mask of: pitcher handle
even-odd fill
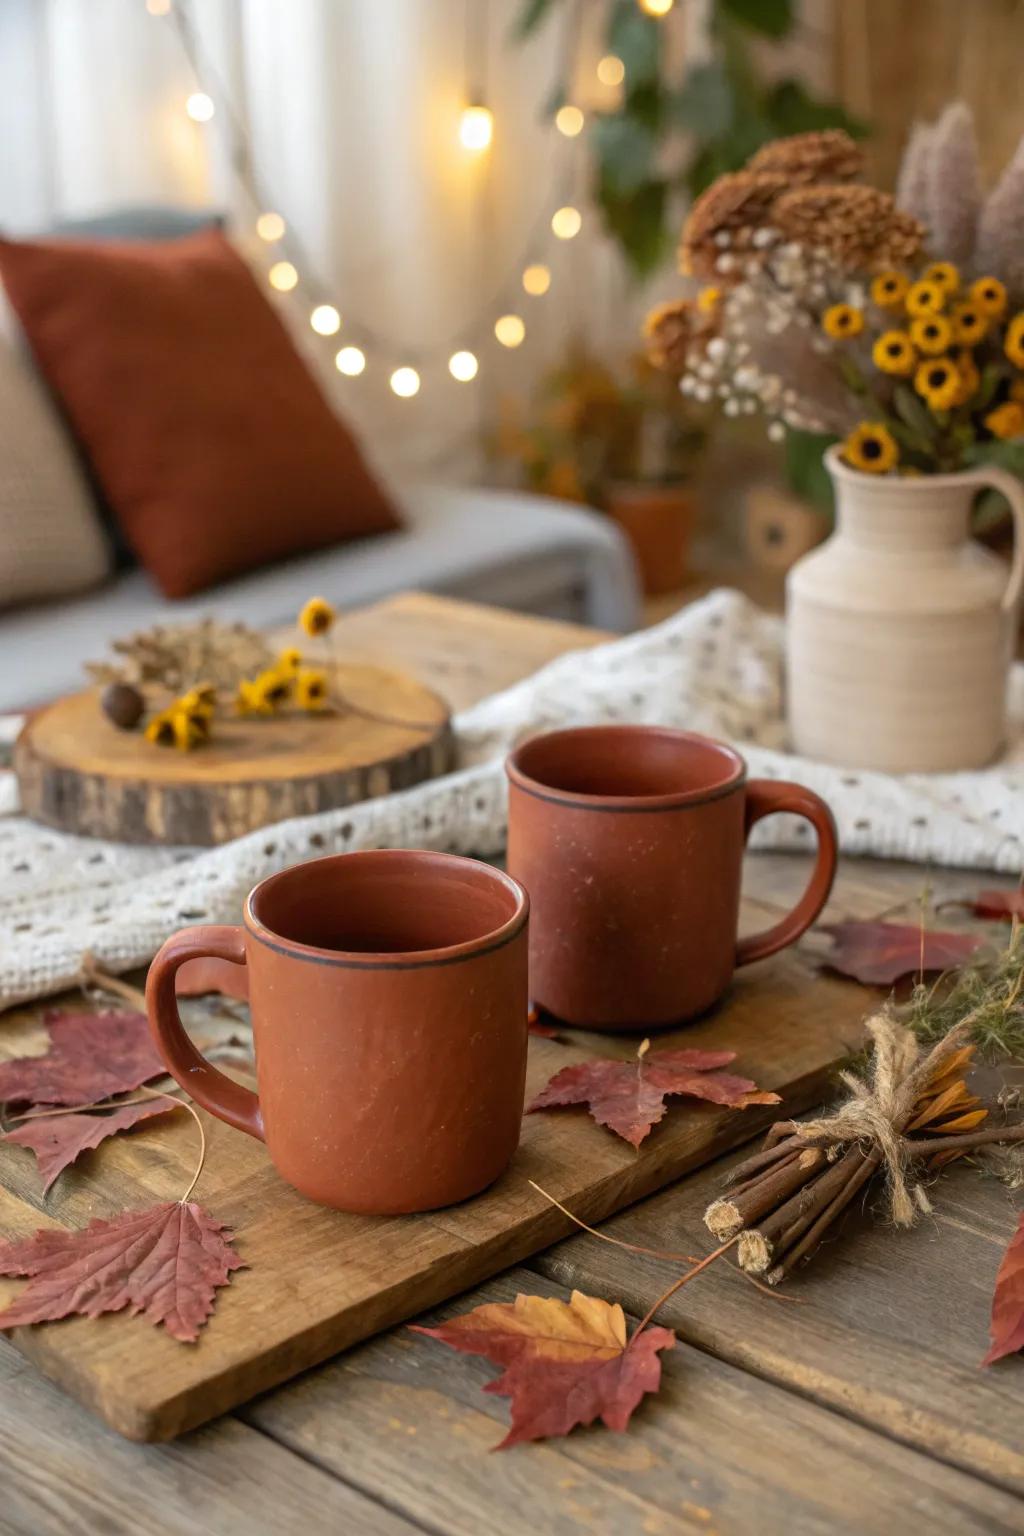
[[[1010,616],[1016,611],[1024,588],[1024,487],[1016,476],[998,467],[983,464],[977,467],[975,477],[978,484],[990,486],[1003,494],[1010,506],[1014,522],[1014,552],[1009,577],[1002,601],[1002,611]]]
[[[146,996],[150,1030],[166,1068],[197,1104],[228,1124],[261,1140],[265,1138],[259,1096],[217,1070],[198,1052],[184,1031],[177,1008],[175,978],[179,968],[190,960],[208,956],[241,965],[246,963],[244,928],[233,926],[210,925],[184,929],[167,940],[153,961],[147,977]]]

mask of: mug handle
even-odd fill
[[[805,892],[791,912],[768,930],[737,940],[736,965],[741,966],[767,957],[795,942],[814,922],[828,899],[836,873],[838,853],[837,830],[832,813],[825,801],[811,790],[793,782],[768,780],[751,780],[746,787],[745,832],[746,838],[755,824],[766,816],[779,812],[787,812],[804,817],[815,827],[818,840],[816,862]]]
[[[1018,606],[1024,586],[1024,488],[1016,476],[996,466],[985,464],[977,467],[971,477],[977,485],[990,487],[1001,492],[1009,504],[1014,521],[1014,552],[1009,576],[1002,600],[1002,611],[1013,616]]]
[[[180,967],[190,960],[208,956],[244,966],[246,960],[244,928],[234,926],[209,925],[189,928],[178,932],[165,942],[150,966],[146,986],[147,1009],[151,1033],[170,1074],[202,1108],[237,1129],[264,1140],[263,1120],[258,1096],[213,1067],[196,1049],[183,1029],[177,1007],[175,977]]]

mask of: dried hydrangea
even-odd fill
[[[696,300],[688,298],[656,306],[647,316],[644,328],[647,357],[654,366],[668,373],[683,374],[691,355],[704,349],[718,328],[715,309],[700,305]]]
[[[757,151],[747,163],[747,170],[754,173],[771,173],[782,175],[790,186],[851,181],[863,173],[864,157],[861,149],[847,133],[838,128],[800,134],[770,142]]]
[[[838,265],[849,271],[871,272],[881,267],[905,267],[919,259],[927,230],[915,217],[896,208],[892,196],[869,186],[840,184],[800,187],[778,195],[772,206],[772,223],[784,239],[827,253]]]
[[[680,256],[681,271],[698,277],[719,280],[728,277],[731,269],[738,276],[742,275],[735,254],[754,254],[764,246],[758,236],[772,228],[774,203],[789,185],[786,177],[778,174],[743,171],[721,176],[696,200],[683,228]]]

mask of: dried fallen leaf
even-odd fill
[[[621,1307],[573,1291],[570,1301],[521,1295],[512,1303],[488,1303],[433,1328],[416,1327],[412,1330],[436,1338],[460,1352],[480,1355],[505,1368],[503,1374],[485,1387],[486,1392],[511,1398],[511,1428],[498,1449],[521,1442],[566,1434],[577,1425],[589,1425],[599,1417],[608,1428],[623,1431],[644,1395],[659,1390],[661,1375],[660,1351],[674,1346],[674,1331],[650,1325],[627,1342],[625,1318]]]
[[[216,1288],[227,1284],[230,1272],[245,1265],[231,1247],[231,1234],[196,1202],[164,1202],[144,1210],[125,1212],[109,1221],[95,1220],[82,1230],[42,1229],[26,1240],[0,1244],[0,1275],[31,1277],[29,1285],[0,1316],[0,1329],[61,1319],[76,1313],[91,1317],[128,1308],[132,1315],[142,1313],[180,1341],[194,1341],[213,1310]]]
[[[28,1120],[0,1138],[4,1141],[29,1148],[36,1154],[39,1171],[44,1180],[43,1193],[47,1193],[57,1177],[85,1151],[95,1149],[106,1139],[148,1118],[172,1112],[176,1106],[171,1100],[115,1105],[109,1114],[67,1114],[38,1116]]]
[[[26,1057],[0,1063],[0,1102],[74,1106],[89,1104],[122,1092],[130,1091],[167,1071],[153,1045],[145,1015],[131,1012],[83,1013],[50,1013],[45,1020],[50,1036],[50,1050],[43,1056]]]
[[[1018,888],[1010,890],[984,889],[968,902],[971,913],[976,917],[983,919],[1024,920],[1024,889]]]
[[[821,926],[818,931],[828,934],[833,939],[833,947],[825,960],[828,967],[865,984],[890,985],[906,975],[939,972],[958,968],[968,961],[983,944],[982,939],[973,935],[951,932],[923,931],[918,925],[868,921],[849,921],[841,923]]]
[[[735,1061],[735,1051],[669,1050],[646,1053],[646,1041],[633,1062],[599,1058],[561,1069],[527,1107],[527,1112],[586,1103],[593,1118],[637,1148],[666,1113],[666,1095],[685,1094],[736,1109],[755,1104],[778,1104],[778,1094],[760,1092],[753,1081],[714,1070]]]
[[[981,1364],[988,1365],[1007,1355],[1024,1349],[1024,1211],[1019,1218],[1017,1228],[1005,1252],[998,1272],[993,1296],[990,1326],[991,1348]]]

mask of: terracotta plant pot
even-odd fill
[[[518,1144],[524,1097],[527,1044],[528,897],[515,880],[485,863],[426,851],[374,850],[336,856],[293,867],[260,882],[245,903],[244,926],[188,928],[167,941],[152,964],[146,986],[150,1024],[167,1068],[198,1104],[236,1128],[263,1140],[281,1176],[314,1201],[357,1213],[398,1214],[445,1206],[475,1194],[503,1173]],[[187,961],[209,956],[247,966],[259,1095],[220,1074],[196,1051],[182,1030],[175,1001],[175,974]]]
[[[537,736],[514,750],[506,765],[510,781],[508,865],[531,893],[530,987],[533,1001],[559,1018],[577,1026],[640,1032],[690,1019],[710,1007],[724,992],[736,967],[764,957],[794,942],[815,920],[830,892],[837,860],[836,832],[830,810],[816,794],[796,784],[764,780],[747,782],[744,760],[731,748],[706,737],[665,728],[634,726],[595,726]],[[737,940],[742,860],[748,832],[758,820],[780,810],[808,818],[818,833],[818,854],[807,890],[792,912],[766,932]]]
[[[608,513],[623,529],[633,549],[645,595],[652,596],[676,590],[684,584],[688,571],[689,552],[695,515],[695,505],[691,491],[680,483],[663,484],[638,482],[614,484],[608,496]]]
[[[1011,474],[987,465],[957,474],[902,478],[865,475],[848,467],[833,447],[825,457],[836,488],[836,531],[827,542],[794,565],[787,579],[787,699],[792,745],[799,754],[846,766],[897,772],[930,772],[977,768],[991,762],[1004,742],[1008,672],[1013,653],[1024,574],[1024,488]],[[967,535],[972,502],[980,487],[1000,489],[1014,510],[1016,549],[1011,568]]]

